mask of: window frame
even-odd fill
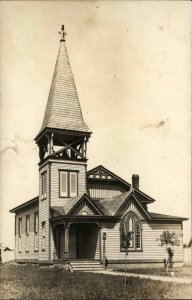
[[[72,170],[60,169],[59,172],[59,198],[72,198],[77,196],[78,194],[78,175],[79,171],[77,170]],[[61,183],[62,173],[66,173],[66,191],[65,195],[62,194],[61,189],[61,185],[62,187]],[[72,193],[71,190],[71,174],[76,174],[76,193]]]
[[[44,171],[41,175],[41,200],[45,200],[47,197],[47,171]]]
[[[45,225],[46,227],[46,223],[44,220],[41,224],[42,228],[42,252],[45,252],[46,242],[46,229]]]
[[[124,215],[120,223],[120,229],[119,227],[120,233],[120,252],[141,252],[143,251],[142,242],[142,225],[141,221],[137,215],[133,212],[131,211]],[[132,232],[131,230],[134,239],[133,246],[134,247],[130,247],[126,250],[127,249],[123,249],[122,245],[123,241],[122,242],[123,236],[123,234],[126,234],[131,231],[129,231],[129,224],[131,218],[133,220],[132,227],[133,225]],[[137,238],[139,235],[140,243],[140,247],[137,247]],[[140,228],[140,234],[137,233],[137,224],[139,224]],[[124,232],[122,235],[122,230],[124,230]]]
[[[38,252],[39,248],[39,212],[35,212],[34,215],[34,252]],[[36,224],[36,217],[37,219],[37,227]]]
[[[22,251],[22,217],[18,218],[18,252],[21,253]]]
[[[25,224],[25,252],[27,252],[28,254],[30,247],[30,215],[28,215],[30,214],[26,215]]]

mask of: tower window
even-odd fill
[[[34,215],[34,251],[38,251],[38,242],[39,226],[39,216],[37,211]]]
[[[47,196],[47,174],[46,172],[42,174],[41,177],[41,199],[45,199]]]
[[[45,222],[46,221],[42,222],[42,251],[45,251],[45,236],[46,238],[45,233]]]
[[[77,196],[78,192],[78,183],[77,185],[78,179],[78,173],[75,171],[61,171],[59,172],[60,188],[60,194],[59,192],[60,197],[73,197]]]

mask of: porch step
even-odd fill
[[[101,264],[99,263],[101,262],[93,261],[70,261],[69,263],[72,270],[75,271],[91,271],[102,270],[103,268]]]

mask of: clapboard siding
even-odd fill
[[[90,195],[93,199],[110,198],[114,197],[121,194],[122,193],[126,192],[126,190],[117,184],[107,184],[100,182],[102,183],[89,183],[88,181],[88,190],[90,194]]]
[[[50,175],[50,169],[49,164],[45,164],[44,167],[40,169],[39,180],[39,260],[49,260],[49,250],[50,236],[49,238],[50,233],[49,214],[50,213],[49,208],[50,195],[49,193],[50,187],[49,189]],[[41,176],[43,172],[47,172],[47,182],[46,180],[47,188],[47,194],[46,199],[41,200],[43,199],[41,197],[42,193],[42,189]],[[42,251],[42,222],[45,222],[45,251]]]
[[[64,162],[62,163],[54,163],[54,161],[51,165],[51,205],[54,206],[58,206],[63,205],[65,201],[69,199],[70,198],[60,198],[59,195],[59,170],[65,170],[78,171],[78,194],[80,195],[86,192],[86,164],[82,163],[83,164],[68,164]]]
[[[157,240],[162,232],[162,231],[167,230],[173,231],[177,233],[182,233],[181,224],[150,224],[142,221],[142,237],[143,251],[139,252],[129,252],[128,259],[140,260],[141,259],[158,259],[162,260],[165,256],[165,248],[160,246],[160,242]],[[125,259],[125,254],[122,252],[120,252],[120,233],[119,229],[120,227],[120,223],[113,224],[106,224],[102,223],[102,233],[106,232],[107,236],[106,243],[106,255],[108,260]],[[182,237],[180,246],[174,246],[174,261],[183,261]]]
[[[38,259],[38,252],[35,252],[34,249],[34,238],[35,240],[34,231],[34,213],[38,212],[38,205],[32,207],[25,210],[21,212],[23,213],[16,214],[16,228],[15,243],[16,247],[15,252],[15,258],[18,259]],[[25,242],[26,234],[26,216],[29,215],[30,217],[29,244],[29,252],[26,252]],[[18,246],[19,240],[19,219],[22,218],[22,226],[21,245],[21,252],[17,251],[19,250],[19,244]]]

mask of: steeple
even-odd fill
[[[79,137],[86,138],[86,142],[91,133],[83,118],[81,109],[77,93],[74,79],[70,64],[65,42],[65,38],[66,34],[64,30],[64,25],[62,25],[60,33],[61,37],[59,50],[56,63],[52,81],[48,99],[41,130],[35,139],[40,148],[40,160],[44,159],[46,152],[49,152],[49,156],[54,155],[55,157],[55,152],[53,148],[54,143],[58,146],[67,145],[66,142],[74,142]],[[48,145],[51,141],[51,149],[47,149]],[[77,149],[73,149],[73,152],[78,151]],[[76,152],[75,158],[79,157]],[[84,153],[81,157],[81,158],[85,158]],[[82,139],[79,138],[80,142],[81,145]],[[70,146],[68,149],[74,145]]]

